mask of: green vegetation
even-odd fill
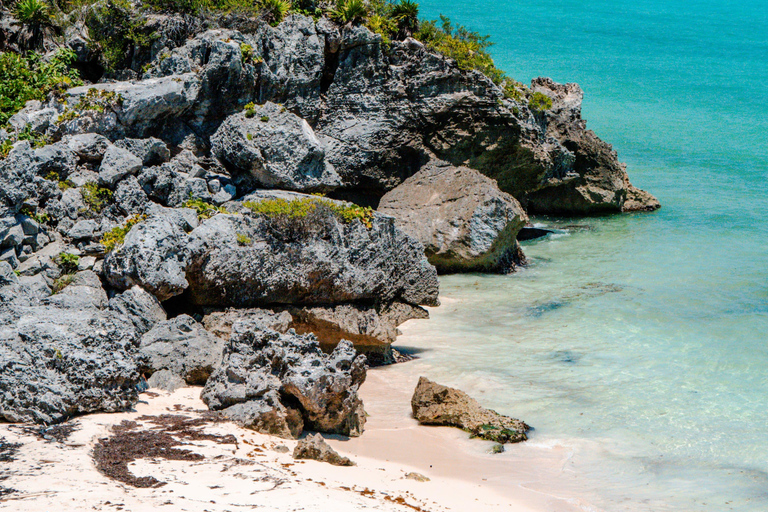
[[[542,112],[548,110],[552,108],[552,99],[546,95],[542,93],[538,92],[534,92],[531,96],[529,100],[529,108],[534,111],[538,112]]]
[[[236,237],[237,241],[237,243],[241,246],[248,246],[252,245],[252,241],[251,238],[241,233],[237,233]]]
[[[133,54],[142,50],[147,50],[156,36],[154,33],[147,33],[145,16],[136,12],[127,0],[106,0],[105,3],[94,4],[89,10],[85,21],[92,39],[101,47],[106,65],[110,68],[115,69],[130,63]]]
[[[76,58],[73,50],[59,49],[53,57],[47,61],[35,53],[29,53],[23,56],[15,53],[9,52],[0,53],[0,126],[5,124],[11,116],[23,108],[26,102],[30,100],[45,100],[49,93],[61,93],[67,88],[83,84],[78,77],[77,72],[71,69],[70,65]]]
[[[393,5],[391,11],[391,17],[397,26],[399,39],[403,39],[409,37],[418,32],[419,28],[419,21],[418,16],[419,8],[419,4],[411,0],[400,0],[400,2]]]
[[[117,226],[104,234],[100,241],[107,253],[113,251],[123,244],[126,236],[133,226],[145,220],[148,216],[136,214],[128,218],[122,226]]]
[[[415,37],[430,48],[456,61],[460,69],[467,70],[477,70],[485,74],[498,85],[506,79],[504,72],[497,68],[487,50],[493,43],[489,41],[489,36],[483,36],[464,27],[459,25],[454,26],[448,17],[440,15],[440,25],[435,21],[422,21]]]
[[[266,115],[264,115],[260,117],[260,121],[263,122],[268,122],[270,118]]]
[[[88,111],[103,112],[107,110],[113,110],[123,102],[123,98],[121,94],[112,91],[102,90],[95,88],[89,88],[86,93],[79,98],[77,103],[71,109],[67,108],[57,119],[57,124],[76,119],[82,111]]]
[[[75,277],[74,274],[64,274],[53,282],[52,287],[52,293],[57,294],[73,282]]]
[[[364,0],[338,0],[335,10],[330,13],[332,17],[341,23],[345,24],[350,23],[358,23],[364,21],[368,16],[368,10]]]
[[[222,206],[216,206],[200,199],[194,198],[190,197],[182,206],[185,208],[190,208],[195,210],[199,219],[202,220],[210,218],[219,213],[226,214],[230,213]]]
[[[11,134],[11,138],[5,140],[0,146],[0,160],[6,157],[12,148],[14,143],[23,140],[28,140],[31,144],[33,148],[39,148],[51,143],[50,139],[48,136],[32,131],[30,126],[28,125],[22,130]]]
[[[99,186],[94,182],[88,182],[81,187],[81,194],[84,202],[93,212],[100,212],[112,198],[112,192],[108,189]]]
[[[298,219],[305,218],[321,209],[329,210],[344,222],[349,223],[358,220],[369,229],[371,229],[374,212],[372,208],[349,204],[338,203],[321,197],[312,197],[289,200],[279,198],[256,201],[248,201],[242,204],[254,213],[270,217],[281,217],[291,219]]]
[[[71,253],[61,252],[56,258],[57,263],[65,274],[72,274],[78,271],[79,264],[80,258],[76,255]]]
[[[18,35],[18,39],[21,47],[26,50],[43,48],[44,39],[61,30],[55,24],[48,5],[44,0],[18,0],[13,9],[14,16],[18,19],[22,26]]]
[[[243,63],[249,64],[253,64],[253,49],[251,45],[242,43],[240,45],[241,56]]]
[[[261,0],[261,7],[263,11],[263,14],[267,21],[273,26],[277,26],[284,18],[291,8],[291,3],[287,0]]]
[[[247,118],[251,118],[255,116],[256,112],[255,107],[256,107],[254,103],[250,102],[246,104],[244,108],[245,112],[245,117]]]

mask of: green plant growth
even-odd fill
[[[534,111],[538,112],[542,112],[548,110],[552,108],[552,99],[546,95],[540,92],[534,92],[531,96],[529,100],[529,108]]]
[[[128,218],[123,225],[114,227],[103,235],[100,242],[104,247],[107,253],[111,252],[120,247],[124,242],[126,236],[133,226],[145,220],[148,216],[136,214]]]
[[[61,252],[56,259],[57,264],[61,267],[63,273],[68,274],[72,274],[78,271],[80,258],[76,255],[71,253]]]
[[[338,0],[335,8],[331,13],[332,17],[341,23],[345,24],[349,23],[353,24],[365,21],[368,16],[368,10],[364,0]]]
[[[419,4],[411,0],[401,0],[392,6],[391,17],[397,27],[399,40],[411,36],[419,31],[419,22],[418,18],[419,8]]]
[[[147,33],[145,17],[135,11],[127,0],[108,0],[103,3],[93,5],[88,11],[85,22],[88,28],[91,37],[101,48],[106,65],[113,70],[130,61],[135,52],[148,49],[153,39],[157,37],[155,33]]]
[[[252,241],[251,238],[246,235],[241,233],[237,233],[236,237],[238,245],[243,246],[248,246],[252,245]]]
[[[260,121],[263,122],[268,122],[270,118],[266,115],[262,115],[260,118]]]
[[[263,12],[263,15],[267,21],[272,26],[276,26],[281,23],[291,8],[291,2],[287,0],[261,0],[260,6]]]
[[[121,94],[113,91],[103,90],[95,88],[89,88],[84,95],[80,96],[77,102],[72,107],[72,109],[67,108],[57,119],[57,124],[78,118],[81,112],[85,111],[102,112],[109,110],[114,110],[123,103],[123,98]]]
[[[245,112],[245,117],[247,118],[251,118],[255,116],[256,112],[255,108],[255,104],[252,102],[250,102],[246,104],[244,108]]]
[[[219,213],[225,214],[230,213],[222,206],[216,206],[200,199],[189,197],[191,198],[181,205],[186,208],[190,208],[195,210],[199,219],[202,220],[210,218]]]
[[[18,34],[18,40],[22,48],[26,50],[37,49],[43,49],[45,37],[50,37],[61,30],[55,23],[49,7],[45,0],[18,0],[13,9],[13,14],[19,21],[21,25],[21,29]]]
[[[60,277],[53,282],[52,287],[52,291],[54,295],[60,292],[74,281],[75,277],[74,274],[65,274]]]
[[[280,198],[257,201],[248,201],[242,204],[254,213],[270,217],[285,217],[291,219],[297,219],[304,218],[313,213],[319,208],[324,207],[332,212],[345,223],[350,223],[358,219],[366,228],[371,229],[374,212],[372,208],[345,203],[339,203],[319,197],[288,200]]]
[[[88,182],[82,186],[80,190],[84,203],[87,205],[89,209],[97,213],[101,211],[112,198],[112,192],[108,189],[99,186],[94,182]]]
[[[477,70],[485,74],[498,85],[506,79],[505,73],[495,66],[494,62],[487,49],[494,44],[489,41],[489,36],[483,36],[464,27],[459,25],[454,26],[448,17],[440,15],[440,25],[435,21],[425,21],[421,22],[415,37],[430,48],[456,61],[459,68],[463,70]]]
[[[69,67],[76,58],[73,51],[60,49],[47,61],[35,53],[21,55],[11,52],[0,53],[0,126],[5,125],[10,117],[23,108],[26,102],[30,100],[45,100],[50,93],[61,92],[70,87],[81,85],[77,72]]]
[[[250,44],[241,43],[240,46],[241,56],[243,63],[250,64],[254,64],[254,59],[253,48]]]

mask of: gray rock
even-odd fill
[[[99,184],[113,189],[117,183],[128,176],[137,174],[142,169],[142,161],[137,157],[128,151],[111,145],[104,154],[99,171]]]
[[[107,305],[108,301],[107,295],[101,284],[99,277],[92,271],[87,270],[76,273],[72,282],[59,292],[43,300],[42,304],[68,309],[81,310],[89,308],[103,308]]]
[[[338,466],[354,466],[356,464],[348,458],[340,455],[330,447],[320,434],[310,434],[304,438],[300,439],[295,448],[293,454],[293,459],[309,459],[324,462]]]
[[[472,169],[464,167],[454,167],[441,161],[433,161],[381,198],[378,212],[395,217],[398,228],[423,244],[429,261],[442,273],[462,271],[473,272],[511,272],[524,259],[515,236],[528,220],[520,204],[510,195],[500,191],[493,180]]]
[[[158,323],[167,319],[166,313],[162,306],[155,296],[146,291],[139,286],[135,286],[121,293],[116,295],[109,300],[109,308],[115,312],[129,319],[133,324],[139,337],[151,329]]]
[[[169,370],[160,370],[153,373],[147,380],[147,385],[151,388],[161,389],[167,391],[175,391],[175,390],[186,386],[185,380],[180,376]]]
[[[120,290],[125,290],[135,285],[139,285],[149,291],[162,301],[181,293],[187,288],[188,283],[185,277],[187,243],[187,236],[175,223],[164,216],[154,215],[148,219],[134,226],[125,237],[124,244],[106,255],[104,267],[104,274],[109,284]]]
[[[350,342],[343,342],[329,355],[323,353],[312,335],[299,336],[292,332],[282,334],[269,330],[263,330],[254,322],[242,321],[234,325],[229,343],[224,350],[222,364],[207,381],[200,398],[213,410],[223,410],[226,414],[247,426],[264,432],[290,437],[298,436],[304,426],[320,431],[354,436],[362,433],[365,417],[357,391],[365,378],[365,358],[356,354]],[[289,403],[280,397],[290,397]]]
[[[189,385],[203,385],[214,370],[220,364],[225,343],[224,339],[214,336],[188,315],[181,315],[171,319],[157,323],[153,328],[142,336],[140,350],[142,364],[150,374],[164,369],[179,376]]]
[[[187,275],[190,285],[190,297],[197,305],[215,307],[248,307],[279,304],[314,305],[353,302],[372,302],[387,303],[398,301],[416,305],[436,305],[438,292],[437,272],[425,259],[421,245],[398,230],[392,218],[374,215],[370,229],[357,220],[345,222],[326,207],[318,207],[309,215],[298,218],[245,213],[241,215],[217,215],[204,222],[190,234],[188,249],[190,257]],[[253,241],[252,245],[241,245],[236,241],[239,233]],[[256,194],[245,198],[257,201],[269,196]],[[313,197],[287,194],[293,199]]]
[[[138,399],[136,388],[139,378],[133,358],[137,339],[133,326],[121,317],[94,309],[63,309],[49,306],[24,307],[10,313],[6,309],[2,314],[0,333],[0,417],[7,421],[16,422],[57,423],[79,414],[122,411],[132,406]]]
[[[497,442],[501,444],[519,442],[527,440],[526,432],[531,428],[520,420],[501,415],[492,410],[483,408],[478,402],[460,390],[444,386],[431,381],[421,376],[411,401],[413,416],[420,423],[425,425],[446,426],[454,426],[470,432],[473,436]]]
[[[202,322],[206,330],[223,339],[228,340],[231,334],[233,324],[239,321],[247,321],[259,326],[259,328],[267,330],[273,330],[282,333],[286,333],[291,327],[293,320],[291,314],[286,311],[275,312],[267,309],[253,308],[238,309],[234,308],[230,308],[224,311],[214,311],[205,315]]]
[[[0,262],[5,262],[10,265],[14,269],[18,267],[20,262],[19,261],[14,246],[4,250],[0,250]]]
[[[115,146],[127,150],[140,159],[141,159],[144,166],[157,165],[166,162],[170,160],[170,151],[163,141],[154,137],[144,139],[137,139],[127,138],[116,141]]]
[[[100,225],[94,220],[88,220],[82,220],[75,223],[67,232],[67,236],[75,240],[89,239],[93,238]]]
[[[263,187],[305,191],[326,191],[338,187],[342,182],[333,167],[326,162],[324,148],[307,122],[278,105],[271,103],[255,107],[253,116],[249,118],[245,113],[238,113],[227,118],[211,139],[212,153],[239,171],[250,173]]]
[[[67,142],[69,149],[75,153],[82,161],[91,162],[100,162],[102,159],[110,144],[109,140],[104,136],[94,133],[87,133],[71,136]]]
[[[143,211],[149,199],[135,176],[129,176],[119,182],[113,195],[113,199],[118,208],[126,215],[130,215],[139,213]]]

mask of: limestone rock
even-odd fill
[[[156,297],[139,286],[134,286],[121,293],[116,295],[109,300],[109,308],[118,314],[123,315],[131,321],[136,329],[137,335],[141,336],[159,322],[166,320],[167,316],[165,311]]]
[[[319,431],[355,436],[362,433],[365,417],[357,391],[365,378],[365,359],[357,355],[349,342],[342,343],[329,355],[322,353],[314,337],[310,335],[300,336],[291,331],[285,334],[263,329],[253,321],[241,321],[233,325],[231,338],[224,351],[221,365],[208,380],[200,398],[213,410],[222,410],[230,417],[244,425],[263,432],[288,437],[297,437],[304,426]]]
[[[242,215],[217,215],[203,223],[191,233],[188,247],[190,259],[187,275],[191,299],[198,305],[213,307],[248,307],[279,304],[309,305],[348,302],[374,302],[387,303],[399,301],[414,305],[437,305],[438,284],[436,272],[424,256],[422,246],[398,230],[390,217],[374,216],[370,229],[357,220],[346,222],[327,208],[317,208],[309,215],[299,218],[248,213],[245,209]],[[237,241],[238,233],[252,240],[252,245],[240,245]],[[293,199],[312,197],[293,195]]]
[[[483,408],[478,402],[460,390],[443,386],[428,380],[424,377],[420,377],[411,402],[413,415],[422,425],[453,426],[470,432],[473,436],[497,442],[502,444],[510,442],[519,442],[527,440],[526,432],[531,428],[521,421],[501,415],[492,410]]]
[[[104,136],[94,133],[87,133],[71,136],[67,142],[69,149],[73,151],[82,161],[89,162],[100,162],[104,155],[110,145],[110,141]]]
[[[149,219],[134,226],[125,237],[124,244],[107,254],[104,267],[104,274],[109,284],[120,290],[125,290],[135,285],[139,285],[151,292],[162,301],[181,293],[189,286],[185,277],[187,235],[167,216],[152,215]]]
[[[225,341],[208,332],[189,315],[181,315],[172,319],[160,322],[142,336],[139,350],[142,363],[149,373],[165,370],[179,376],[189,385],[203,385],[214,370],[220,364]]]
[[[444,162],[433,161],[381,198],[378,212],[395,217],[399,228],[423,244],[429,261],[441,272],[446,273],[459,271],[492,272],[508,272],[521,262],[522,253],[515,237],[528,220],[520,204],[510,195],[500,191],[494,181],[477,171],[464,167],[454,167]]]
[[[128,151],[111,145],[104,154],[99,171],[99,184],[110,188],[114,188],[118,182],[128,176],[137,174],[142,169],[142,161],[137,157]]]
[[[163,141],[154,137],[143,139],[139,139],[127,138],[119,140],[115,143],[116,147],[124,149],[128,151],[141,160],[144,166],[156,165],[170,160],[170,151]]]
[[[284,107],[269,102],[264,105],[256,106],[250,118],[244,113],[234,114],[225,120],[211,139],[213,154],[239,171],[250,173],[262,187],[277,188],[301,191],[328,191],[342,184],[334,169],[325,159],[324,145],[318,140],[308,122],[287,111]]]
[[[348,458],[340,455],[332,448],[331,448],[320,434],[315,433],[309,435],[302,439],[300,439],[295,448],[293,454],[294,459],[309,459],[327,463],[338,466],[354,466],[356,464]]]

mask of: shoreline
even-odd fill
[[[3,475],[3,486],[18,491],[0,498],[0,510],[81,510],[93,507],[118,510],[146,510],[170,504],[174,510],[209,511],[256,508],[268,510],[357,510],[426,511],[473,510],[531,512],[568,512],[595,509],[535,490],[535,482],[558,470],[567,454],[563,448],[544,450],[519,444],[506,446],[514,458],[483,453],[493,442],[469,439],[466,433],[456,428],[419,426],[409,415],[412,384],[402,364],[372,370],[361,392],[369,414],[365,433],[356,439],[325,435],[329,445],[358,464],[354,467],[338,467],[315,461],[295,461],[290,454],[297,442],[263,434],[226,422],[205,423],[201,431],[218,436],[235,435],[237,446],[194,440],[180,447],[202,455],[204,459],[192,462],[151,458],[134,460],[127,466],[136,477],[153,476],[165,483],[157,488],[136,488],[106,476],[97,470],[92,455],[97,440],[110,436],[114,425],[168,414],[204,418],[206,408],[199,398],[200,387],[184,387],[172,393],[152,389],[144,394],[133,412],[80,416],[65,423],[79,426],[64,442],[47,441],[24,432],[21,424],[1,424],[0,434],[7,442],[23,444]],[[431,480],[424,482],[404,478],[407,473],[420,473]],[[277,446],[285,446],[284,453],[273,451]],[[540,458],[528,458],[536,451]],[[151,428],[141,423],[143,431]]]

